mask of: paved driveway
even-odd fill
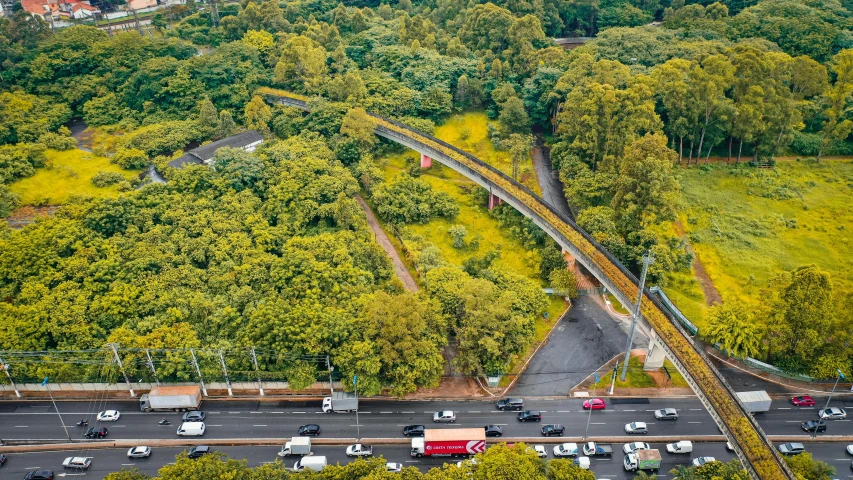
[[[519,396],[546,396],[567,395],[569,389],[578,383],[616,355],[624,351],[627,335],[628,326],[616,321],[592,296],[582,296],[575,301],[571,310],[557,326],[548,343],[539,350],[513,388],[511,394]],[[635,338],[635,346],[647,346],[647,340],[638,334]]]

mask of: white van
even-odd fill
[[[691,441],[679,441],[679,442],[667,444],[665,449],[670,453],[689,453],[693,451],[693,446]]]
[[[293,470],[297,472],[305,470],[321,471],[327,464],[327,460],[325,456],[306,456],[295,462]]]
[[[203,436],[205,431],[205,422],[183,422],[177,431],[177,435],[182,436]]]

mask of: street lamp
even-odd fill
[[[71,444],[72,440],[66,426],[63,420],[60,412],[57,407],[51,391],[49,385],[49,377],[45,377],[41,385],[46,387],[50,397],[53,406],[57,413],[59,417],[60,422],[66,434],[68,440]]]
[[[585,435],[583,438],[585,442],[588,438],[588,431],[591,419],[592,412],[593,408],[593,400],[596,398],[595,395],[597,384],[600,380],[600,379],[597,373],[594,373],[593,376],[594,376],[593,395],[589,400],[589,412]]]
[[[357,441],[360,441],[360,427],[358,409],[357,383],[357,375],[353,375],[353,381],[354,393],[356,400],[356,417],[357,437]]]
[[[824,410],[828,408],[831,401],[832,396],[840,380],[841,379],[845,378],[844,374],[838,369],[837,370],[838,376],[831,392],[829,396],[825,405]],[[823,423],[823,417],[819,409],[819,419],[817,425],[812,433],[812,438],[816,438],[817,433],[819,428]]]

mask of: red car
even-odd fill
[[[606,408],[606,405],[603,399],[599,398],[595,398],[591,400],[584,401],[583,408],[586,410],[592,409],[593,410],[602,410]]]
[[[791,403],[796,406],[805,407],[815,406],[815,400],[810,396],[799,396],[791,398]]]

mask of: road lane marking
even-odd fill
[[[273,411],[269,413],[276,414],[282,414],[285,412],[281,411]]]
[[[384,411],[380,412],[380,414],[391,414],[394,412],[387,411]]]
[[[557,411],[557,413],[570,413],[573,411]]]
[[[131,463],[127,464],[120,464],[123,466],[131,466],[135,465],[134,463]]]
[[[791,410],[791,407],[779,407],[776,409],[781,410]]]
[[[634,412],[637,410],[631,409],[625,409],[627,410],[623,410],[621,411],[630,412]]]
[[[300,411],[298,412],[293,412],[291,413],[298,414],[306,414],[309,412]]]
[[[214,414],[218,414],[222,412],[220,411],[211,411],[207,413]]]
[[[364,414],[370,414],[373,412],[369,411],[360,411],[357,413]]]
[[[604,425],[607,423],[598,423],[592,422],[591,425]]]
[[[265,412],[259,412],[251,411],[247,413],[254,414],[261,414]]]
[[[793,420],[795,421],[786,421],[786,423],[802,423],[802,422],[798,420]]]
[[[416,412],[412,411],[403,411],[399,413],[403,414],[413,414]]]
[[[698,408],[694,409],[690,409],[690,411],[701,411],[704,409]]]
[[[27,467],[24,469],[29,470],[36,470],[40,468],[41,467]]]
[[[420,461],[408,460],[406,461],[404,462],[406,463],[420,463]]]
[[[16,425],[15,428],[28,428],[28,426],[22,426]]]
[[[352,427],[360,427],[365,425],[349,425]]]
[[[481,413],[481,411],[469,411],[466,413]]]
[[[232,414],[238,414],[242,412],[237,411],[230,411],[227,413]]]
[[[703,422],[687,422],[690,424],[700,424]]]
[[[218,425],[217,425],[210,424],[206,426],[216,427],[220,427],[224,426],[220,424]]]
[[[267,427],[267,425],[253,425],[253,427]]]

